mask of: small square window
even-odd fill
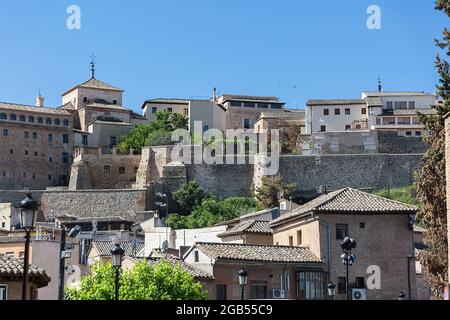
[[[340,115],[341,113],[341,109],[337,108],[335,110],[335,115]]]
[[[361,110],[361,114],[364,115],[368,114],[367,113],[367,109],[366,108],[362,108]]]
[[[346,125],[345,127],[345,131],[347,131],[351,129],[351,126],[350,125]]]
[[[365,229],[366,225],[364,222],[360,222],[362,223],[359,223],[359,228],[361,229]]]
[[[119,170],[119,174],[125,174],[125,167],[120,167]]]
[[[363,277],[356,277],[356,288],[360,289],[364,289],[365,287],[365,278]]]
[[[152,107],[152,114],[155,114],[158,110],[158,108],[156,107]]]
[[[329,109],[324,109],[324,115],[327,116],[329,115]]]
[[[336,240],[344,240],[348,235],[348,225],[346,224],[336,224]]]
[[[350,108],[346,108],[345,111],[345,115],[351,115],[351,109]]]
[[[322,125],[320,129],[320,132],[326,132],[326,126],[324,125]]]
[[[194,260],[195,262],[199,262],[199,251],[195,250],[197,251],[194,251]]]
[[[14,152],[14,150],[12,149],[10,149],[10,154],[13,154]]]
[[[35,132],[32,133],[32,137],[35,141],[37,138],[37,133]]]

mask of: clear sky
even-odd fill
[[[307,98],[358,98],[363,90],[376,90],[378,76],[381,75],[385,90],[416,90],[433,92],[437,77],[434,68],[434,61],[437,50],[432,39],[440,36],[443,28],[450,25],[448,18],[434,9],[434,0],[344,0],[301,1],[297,0],[144,0],[115,1],[101,0],[43,0],[39,1],[11,0],[0,0],[0,101],[31,104],[39,91],[45,96],[47,105],[60,106],[62,92],[89,78],[89,57],[93,52],[97,57],[97,78],[125,90],[124,105],[137,111],[145,99],[163,97],[206,98],[211,96],[213,87],[217,87],[219,93],[229,93],[259,95],[278,95],[291,107],[303,107]],[[369,30],[366,25],[368,5],[380,5],[382,30]],[[74,4],[81,8],[81,30],[70,30],[66,27],[67,7]]]

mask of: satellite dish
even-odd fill
[[[166,239],[165,241],[163,241],[162,245],[162,249],[164,253],[168,253],[167,252],[169,248],[169,243]]]

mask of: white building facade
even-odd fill
[[[340,132],[364,130],[389,131],[397,132],[399,136],[413,137],[420,137],[426,135],[426,131],[420,122],[416,112],[431,114],[435,111],[431,107],[439,102],[437,95],[420,92],[389,92],[379,91],[377,92],[362,92],[362,99],[334,99],[308,100],[306,108],[306,133],[311,134],[322,132]]]

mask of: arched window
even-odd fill
[[[10,120],[12,121],[16,121],[16,119],[17,119],[15,114],[10,114]]]
[[[30,123],[34,123],[34,117],[30,115],[28,118],[28,120]]]
[[[60,124],[60,120],[59,119],[55,119],[54,124],[55,122],[55,125],[59,126]]]
[[[46,118],[46,123],[47,125],[51,125],[52,123],[52,119],[50,118]]]
[[[65,126],[69,126],[69,121],[66,119],[63,120],[63,125]]]
[[[0,113],[0,120],[7,120],[7,115],[4,113]]]
[[[26,119],[25,115],[20,115],[20,117],[19,117],[21,122],[25,122],[26,120]]]
[[[37,120],[38,123],[41,124],[43,123],[43,118],[42,117],[38,117]]]

